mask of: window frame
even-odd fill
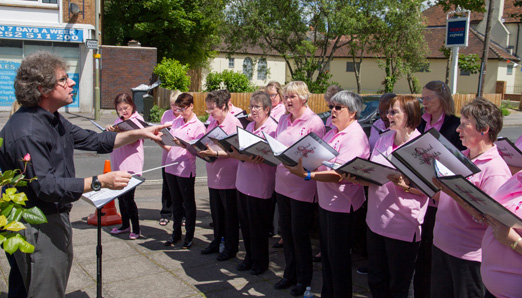
[[[360,71],[360,66],[361,62],[346,62],[346,72],[355,72],[355,71],[356,66],[359,73]],[[348,66],[351,65],[351,67]]]

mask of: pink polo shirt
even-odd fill
[[[304,136],[312,132],[322,138],[324,135],[324,125],[321,119],[307,106],[305,111],[300,118],[291,121],[291,114],[286,114],[281,117],[276,130],[276,139],[286,146],[290,146]],[[275,191],[287,197],[300,201],[312,203],[316,192],[316,184],[314,180],[306,181],[302,178],[292,174],[280,163],[276,170],[276,180]]]
[[[492,228],[488,227],[485,232],[482,242],[482,257],[481,272],[482,280],[489,291],[496,297],[506,298],[504,297],[515,298],[521,297],[522,289],[522,255],[518,253],[509,247],[505,246],[496,240],[493,234]],[[502,185],[492,197],[508,209],[522,219],[522,172],[518,172],[503,185]],[[522,236],[522,229],[514,229],[518,234]]]
[[[439,132],[443,124],[445,118],[445,114],[443,112],[442,114],[436,122],[432,125],[431,123],[431,119],[432,115],[427,113],[424,113],[422,116],[422,120],[423,118],[426,122],[426,124],[424,132],[425,132],[431,129],[431,128],[435,128]]]
[[[144,149],[143,144],[144,142],[141,138],[140,140],[113,150],[111,154],[111,159],[112,171],[126,171],[132,174],[136,173],[140,173],[143,171],[144,159]],[[137,125],[141,127],[141,124],[137,120],[145,121],[138,112],[134,112],[129,118]],[[123,121],[118,117],[113,124],[115,125]]]
[[[369,140],[370,150],[373,150],[374,147],[376,142],[380,137],[380,132],[374,127],[376,127],[381,130],[385,130],[386,128],[384,121],[382,119],[378,119],[378,120],[374,122],[371,128],[370,133]]]
[[[217,160],[211,163],[206,163],[208,187],[215,189],[235,189],[236,173],[239,160],[227,157],[219,157]],[[223,121],[219,126],[228,134],[235,133],[237,132],[237,126],[242,127],[241,123],[235,116],[228,112],[227,115]],[[207,132],[219,125],[215,119],[208,125]]]
[[[417,195],[409,192],[405,192],[402,188],[397,186],[390,181],[381,186],[374,184],[370,184],[368,192],[368,206],[366,222],[371,231],[382,236],[408,242],[416,241],[417,242],[421,240],[421,228],[428,205],[428,198],[424,195]],[[394,151],[393,147],[394,139],[396,132],[393,130],[382,135],[377,141],[370,160],[377,163],[393,167],[379,152],[389,155]],[[420,135],[416,129],[411,135],[408,141]]]
[[[481,262],[481,242],[487,225],[478,223],[473,220],[471,215],[453,199],[443,192],[440,196],[438,209],[435,222],[433,242],[435,246],[450,255],[461,259],[478,262]],[[510,170],[498,152],[496,145],[494,146],[471,161],[482,171],[467,178],[472,183],[490,196],[511,177]],[[469,149],[463,151],[464,154],[469,157]]]
[[[280,119],[282,115],[283,115],[286,113],[286,109],[282,101],[280,103],[271,109],[270,116],[274,118],[278,123]]]
[[[332,182],[321,182],[317,181],[317,189],[319,205],[322,209],[333,212],[344,213],[349,213],[352,206],[353,211],[358,210],[366,199],[363,186],[345,181],[340,183]],[[323,139],[340,154],[330,161],[332,162],[343,164],[357,157],[367,159],[370,153],[368,140],[359,122],[355,121],[340,132],[335,127],[327,133]],[[326,171],[331,169],[324,166],[320,166],[317,171]],[[357,144],[355,147],[353,144]]]
[[[239,162],[236,179],[236,186],[237,190],[244,194],[261,199],[270,199],[273,193],[275,186],[275,175],[276,167],[265,164],[256,164],[249,162]],[[269,117],[257,130],[254,130],[255,122],[252,122],[247,125],[246,130],[264,139],[263,131],[274,138],[277,126],[276,122]]]
[[[196,176],[196,157],[190,153],[185,148],[174,146],[173,145],[167,155],[165,164],[170,164],[178,161],[178,164],[169,166],[165,168],[165,172],[180,177],[187,178]],[[179,117],[174,120],[170,129],[170,133],[175,137],[178,137],[188,142],[201,138],[205,133],[205,126],[197,117],[195,113],[193,116],[186,124],[183,117]]]
[[[162,116],[161,120],[161,124],[171,124],[176,117],[175,117],[173,112],[170,108],[169,110],[166,110]],[[164,162],[165,161],[167,157],[167,152],[168,151],[164,150],[162,152],[162,165],[168,164]]]

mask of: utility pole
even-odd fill
[[[95,120],[99,120],[100,118],[101,96],[100,95],[100,75],[99,71],[100,65],[100,61],[101,55],[97,52],[99,52],[100,41],[99,26],[100,1],[101,0],[95,0],[95,39],[97,40],[98,46],[94,51],[95,67],[95,99],[94,97],[95,105],[95,114],[94,116]]]
[[[477,97],[481,97],[483,94],[483,86],[484,86],[486,70],[487,66],[488,54],[490,41],[491,21],[493,13],[494,6],[493,4],[493,0],[489,0],[489,5],[487,13],[486,29],[485,33],[485,37],[481,65],[479,79],[477,94]]]

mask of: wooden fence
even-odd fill
[[[156,88],[154,92],[154,104],[164,108],[169,108],[169,101],[171,90],[160,88]],[[308,102],[309,107],[315,112],[319,113],[327,111],[328,109],[324,100],[324,94],[312,94]],[[198,115],[204,115],[206,107],[205,102],[206,92],[190,92],[194,98],[194,112]],[[231,93],[231,98],[234,105],[248,111],[249,101],[251,93]],[[477,97],[475,94],[456,94],[453,96],[455,103],[455,108],[458,115],[461,107],[470,101]],[[492,102],[499,107],[501,104],[502,94],[484,94],[483,97]],[[363,97],[372,96],[379,97],[381,94],[364,94]],[[413,96],[420,97],[420,94],[413,94]]]

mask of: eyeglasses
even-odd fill
[[[174,110],[177,112],[182,112],[186,111],[187,108],[180,108],[176,107]]]
[[[259,110],[263,108],[263,106],[255,105],[251,105],[248,107],[252,110]]]
[[[66,87],[67,85],[67,81],[68,83],[69,76],[66,74],[65,76],[59,79],[57,79],[57,83],[63,87]]]
[[[209,114],[217,107],[215,106],[211,108],[205,110],[206,113]]]
[[[346,108],[345,106],[333,105],[328,105],[328,107],[330,110],[335,109],[336,111],[340,111],[344,108]]]
[[[421,101],[424,101],[422,102],[426,101],[430,101],[434,99],[435,98],[437,97],[420,97]]]
[[[271,94],[269,95],[271,99],[272,99],[278,96],[280,94],[277,93],[275,94]]]
[[[396,116],[394,115],[400,114],[400,111],[396,110],[389,110],[388,112],[387,110],[387,115]]]

